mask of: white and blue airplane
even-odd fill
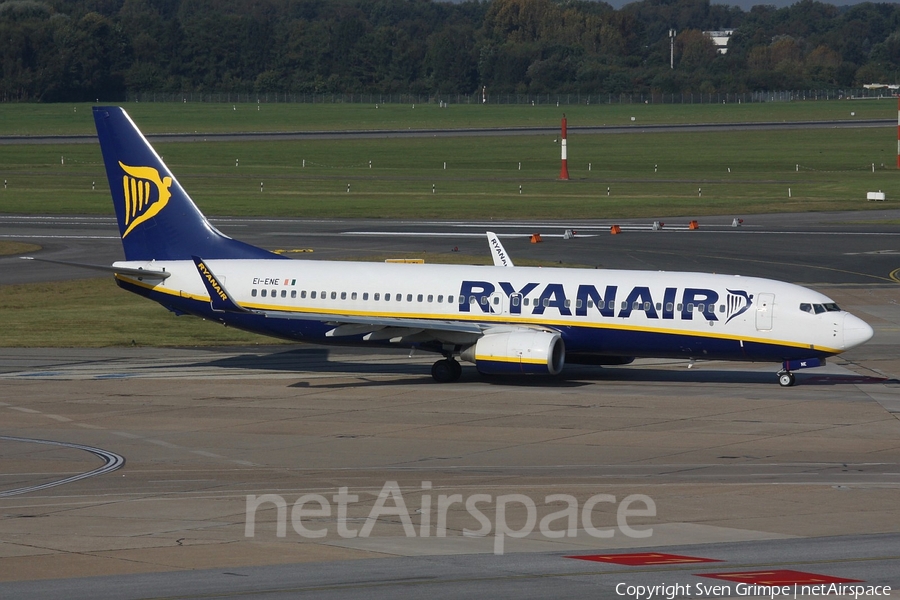
[[[93,111],[126,259],[109,267],[121,288],[156,301],[177,314],[188,314],[256,333],[302,342],[422,349],[444,356],[431,367],[437,382],[456,381],[462,374],[458,359],[472,363],[481,374],[559,374],[565,364],[624,365],[639,357],[781,362],[778,380],[782,386],[793,386],[795,370],[823,365],[826,358],[867,342],[874,332],[867,323],[841,309],[829,297],[804,287],[768,279],[699,273],[515,267],[495,235],[487,233],[495,266],[435,265],[292,260],[223,235],[207,221],[122,107],[95,107]]]

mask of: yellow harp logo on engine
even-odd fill
[[[171,196],[169,189],[172,183],[172,178],[168,176],[161,178],[158,170],[151,167],[138,167],[126,165],[119,161],[119,165],[124,172],[123,179],[123,186],[125,206],[125,214],[124,221],[126,228],[122,235],[123,239],[139,224],[150,219],[156,215],[165,207]]]

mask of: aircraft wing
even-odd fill
[[[282,311],[264,310],[252,312],[272,318],[319,321],[334,325],[339,328],[345,325],[354,325],[360,331],[371,331],[379,327],[395,327],[436,330],[481,334],[491,326],[474,323],[443,320],[379,317],[368,317],[362,316],[321,313],[301,313],[290,311]],[[347,333],[339,332],[328,336],[355,335],[359,332],[349,333],[350,328],[347,328]]]

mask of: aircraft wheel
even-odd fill
[[[789,387],[795,385],[795,377],[793,373],[790,372],[787,372],[779,374],[779,384],[783,387]]]
[[[452,366],[453,372],[453,381],[457,380],[461,377],[462,371],[462,367],[458,361],[452,359],[448,359]]]
[[[455,381],[458,379],[461,373],[461,368],[455,360],[443,359],[435,362],[432,367],[431,372],[433,379],[439,383],[447,383]]]

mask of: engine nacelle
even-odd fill
[[[484,335],[475,344],[465,349],[460,355],[461,359],[475,364],[478,371],[483,374],[519,374],[524,373],[557,375],[562,369],[565,362],[565,346],[560,334],[555,332],[533,331],[524,330]]]

